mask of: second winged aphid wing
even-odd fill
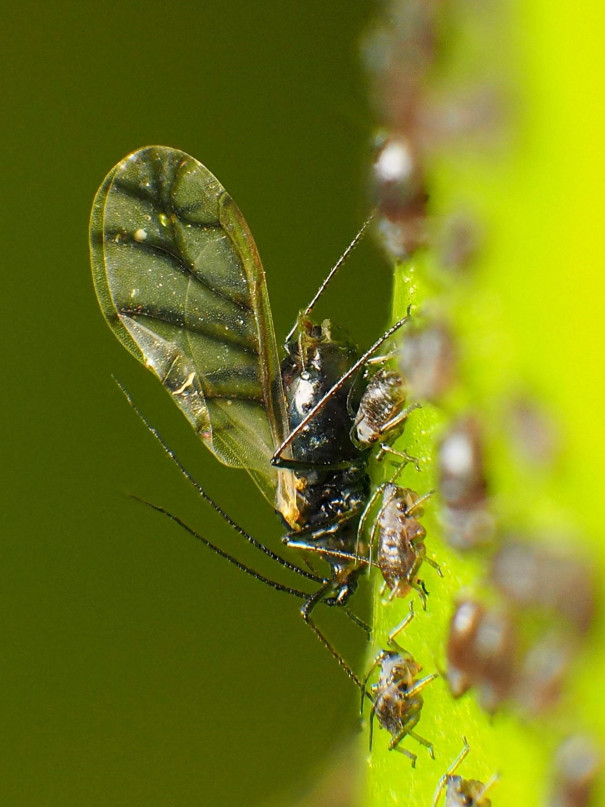
[[[105,319],[124,346],[159,378],[209,449],[227,466],[246,468],[272,505],[278,481],[276,469],[269,464],[274,451],[287,434],[281,377],[264,273],[253,238],[241,213],[221,184],[202,164],[182,151],[153,145],[132,153],[111,170],[95,197],[91,218],[91,255],[95,288]]]

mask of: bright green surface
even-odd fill
[[[473,276],[454,282],[445,296],[461,344],[466,391],[451,406],[475,401],[488,418],[489,467],[494,479],[495,506],[505,526],[574,531],[579,551],[589,555],[598,584],[605,561],[603,545],[605,506],[602,493],[604,440],[603,415],[605,330],[602,317],[604,251],[602,225],[603,169],[600,154],[605,135],[603,111],[603,13],[599,4],[550,4],[537,1],[514,10],[513,74],[519,99],[518,128],[509,149],[500,157],[455,151],[443,161],[435,178],[434,204],[444,211],[460,205],[478,211],[485,226],[486,246]],[[387,736],[378,732],[379,749],[370,768],[368,805],[428,806],[438,779],[462,747],[462,734],[467,736],[472,749],[459,773],[484,780],[497,770],[502,777],[490,795],[493,804],[528,806],[543,803],[550,752],[565,733],[585,729],[605,741],[605,702],[600,684],[604,661],[602,616],[569,677],[569,689],[560,707],[539,721],[524,723],[506,710],[490,721],[469,696],[452,703],[443,680],[428,687],[418,733],[435,743],[436,763],[410,739],[405,745],[418,753],[418,767],[413,773],[404,757],[384,752]],[[427,549],[442,565],[444,580],[422,570],[431,594],[428,613],[420,613],[406,632],[404,644],[430,673],[443,665],[442,636],[453,609],[451,598],[462,586],[478,583],[482,565],[457,559],[438,538],[433,514],[429,513]],[[563,448],[551,471],[524,465],[514,450],[506,418],[506,396],[522,390],[532,395],[554,420]],[[398,271],[398,314],[407,304],[410,291],[417,302],[436,294],[419,279],[426,277],[431,258]],[[410,419],[406,435],[410,453],[425,457],[440,417],[428,409]],[[378,630],[381,636],[407,612],[407,602],[380,611]],[[403,479],[422,493],[434,483],[430,468],[420,479],[411,468]]]

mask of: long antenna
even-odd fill
[[[187,532],[209,549],[242,571],[254,578],[266,584],[275,590],[284,592],[301,599],[308,600],[310,596],[309,593],[305,592],[286,586],[263,575],[257,572],[205,538],[188,525],[180,518],[161,506],[152,503],[135,495],[131,495],[131,498],[162,514],[179,525]]]
[[[360,369],[378,348],[400,328],[410,320],[410,312],[411,306],[408,306],[406,316],[402,318],[387,330],[340,378],[320,400],[307,414],[303,419],[292,431],[277,449],[271,460],[271,464],[275,466],[279,466],[281,456],[283,452],[309,423],[316,414],[325,404],[328,399],[344,386],[348,379]]]
[[[282,566],[316,583],[324,583],[325,579],[314,574],[288,561],[267,547],[248,533],[227,514],[219,504],[215,502],[184,466],[156,429],[147,419],[134,402],[128,392],[118,379],[114,377],[115,382],[132,408],[148,430],[157,440],[166,454],[176,466],[185,478],[195,489],[202,498],[222,517],[226,523],[254,547]]]
[[[255,539],[235,522],[205,491],[182,464],[171,448],[167,445],[155,427],[148,421],[119,380],[114,376],[114,380],[129,404],[147,428],[158,441],[167,455],[208,504],[235,530],[255,547],[284,567],[306,578],[323,585],[327,583],[326,579],[313,574],[289,562]],[[132,498],[161,513],[179,525],[212,551],[255,579],[265,583],[275,590],[283,591],[301,599],[308,599],[310,595],[306,592],[297,590],[270,579],[252,569],[196,532],[178,517],[162,507],[149,502],[133,494]],[[343,611],[350,620],[364,631],[370,637],[370,627],[347,607],[343,607]],[[329,601],[322,600],[322,604],[331,605]]]
[[[373,210],[362,225],[354,238],[323,281],[318,290],[302,314],[302,318],[307,318],[310,314],[318,301],[337,272],[346,261],[348,257],[355,248],[364,235],[367,229],[373,220],[376,214],[376,210]],[[286,344],[292,339],[298,326],[299,317],[287,337]]]
[[[329,591],[332,581],[328,581],[327,583],[306,599],[306,601],[301,608],[300,613],[304,621],[313,631],[321,642],[327,649],[353,682],[363,691],[365,690],[364,684],[315,623],[310,614],[318,604],[323,601],[326,594]]]

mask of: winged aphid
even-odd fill
[[[94,200],[91,218],[91,259],[95,288],[103,314],[118,340],[161,381],[208,449],[225,465],[246,469],[263,494],[280,515],[287,528],[285,543],[320,554],[329,564],[330,574],[321,578],[275,556],[278,561],[319,584],[314,594],[290,590],[305,599],[300,614],[359,687],[361,682],[316,626],[310,614],[318,603],[344,606],[356,587],[358,574],[366,565],[355,553],[359,520],[369,495],[368,450],[351,442],[352,421],[348,405],[356,377],[368,359],[408,318],[398,321],[363,355],[326,320],[317,326],[310,317],[313,306],[341,262],[336,265],[309,306],[299,316],[285,345],[286,357],[280,366],[263,268],[252,236],[240,211],[217,179],[199,162],[180,150],[152,145],[131,153],[109,172]],[[181,520],[157,507],[176,522]]]

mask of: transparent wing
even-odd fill
[[[278,477],[269,460],[285,434],[284,400],[276,344],[263,270],[254,241],[241,212],[219,182],[202,164],[182,151],[153,145],[132,153],[115,166],[105,179],[94,200],[90,228],[91,256],[94,284],[102,311],[114,334],[136,358],[155,373],[211,452],[226,465],[246,468],[269,501],[273,502]]]

